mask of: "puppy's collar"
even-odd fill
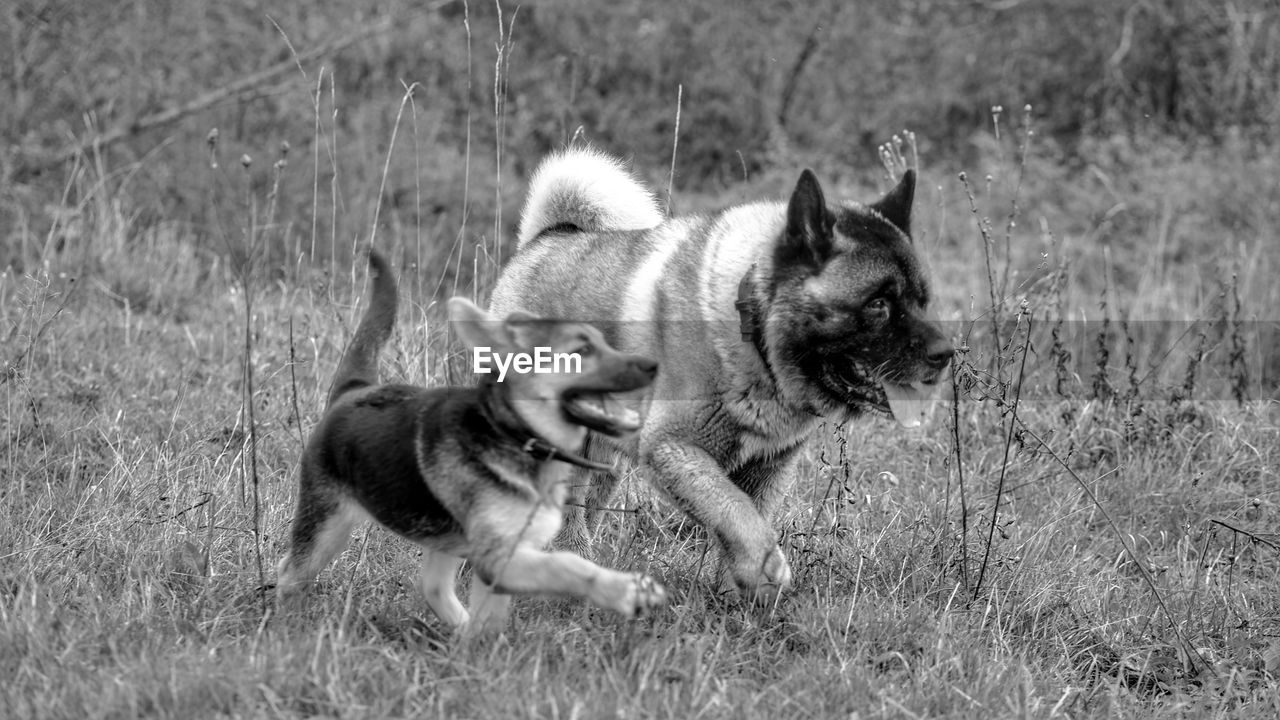
[[[776,386],[777,380],[768,356],[767,347],[764,335],[764,319],[754,297],[755,284],[754,280],[757,264],[753,263],[739,283],[737,298],[734,305],[740,316],[740,334],[743,342],[751,342],[756,350],[770,378]]]
[[[535,436],[531,436],[523,444],[521,448],[524,452],[542,460],[556,460],[568,463],[583,468],[606,472],[612,474],[616,468],[612,465],[594,461],[572,452],[562,449]]]
[[[501,400],[493,396],[490,388],[485,399],[480,405],[482,412],[491,427],[505,437],[520,446],[521,451],[542,462],[556,460],[587,469],[595,470],[614,474],[615,466],[594,461],[545,440],[524,422],[509,408],[504,408],[503,415],[509,415],[510,419],[500,418],[493,405]]]

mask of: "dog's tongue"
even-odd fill
[[[883,382],[882,387],[894,417],[903,427],[912,428],[920,426],[926,417],[933,403],[933,388],[921,387]]]

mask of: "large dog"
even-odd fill
[[[517,250],[492,292],[491,311],[501,314],[520,308],[540,314],[597,323],[619,349],[653,355],[663,365],[637,439],[608,445],[639,460],[649,479],[706,528],[720,549],[720,579],[766,602],[791,583],[791,569],[779,545],[773,517],[794,478],[797,456],[823,418],[843,419],[870,411],[889,412],[906,426],[916,425],[954,351],[950,342],[925,314],[930,290],[911,241],[910,222],[915,176],[909,169],[893,189],[872,205],[828,204],[813,172],[803,171],[788,201],[746,204],[706,216],[665,218],[651,193],[613,159],[587,148],[551,155],[534,174],[520,224]],[[586,542],[595,520],[571,516],[566,540],[572,545]],[[597,476],[587,506],[599,506],[612,490],[613,479]]]
[[[419,588],[438,618],[469,633],[502,627],[512,592],[578,596],[630,618],[664,604],[664,589],[647,575],[610,571],[571,553],[545,551],[561,526],[569,473],[574,465],[602,469],[580,455],[588,429],[609,436],[627,435],[639,428],[639,416],[608,400],[611,394],[648,387],[658,368],[653,359],[614,351],[597,329],[585,324],[544,320],[517,311],[498,321],[462,297],[451,299],[448,310],[460,336],[476,355],[475,368],[487,368],[495,357],[502,374],[487,373],[477,387],[427,389],[404,384],[376,385],[378,351],[392,333],[398,292],[384,259],[371,252],[372,298],[333,379],[326,411],[307,444],[301,463],[300,488],[289,553],[279,563],[277,590],[283,602],[300,590],[345,547],[354,524],[370,518],[418,545],[423,552]],[[456,573],[465,558],[474,568],[470,614],[459,602],[454,587]]]

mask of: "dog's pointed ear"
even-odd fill
[[[903,175],[897,185],[882,198],[870,207],[881,215],[910,238],[910,219],[915,189],[916,175],[915,170],[909,168]]]
[[[508,315],[502,322],[502,328],[513,350],[521,350],[535,347],[546,342],[545,333],[545,325],[540,317],[531,313],[517,309]]]
[[[802,173],[788,203],[786,231],[778,247],[780,260],[799,260],[821,266],[830,254],[832,248],[834,217],[827,208],[824,195],[818,180],[811,170],[806,169]]]
[[[451,298],[447,304],[449,318],[460,338],[469,347],[487,347],[500,348],[506,351],[512,348],[513,343],[504,321],[499,320],[467,299],[459,296]]]

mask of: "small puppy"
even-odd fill
[[[299,495],[288,554],[279,562],[277,592],[282,603],[304,587],[345,547],[354,524],[370,518],[422,548],[419,588],[435,614],[445,623],[471,633],[504,626],[512,593],[578,596],[631,619],[665,604],[665,591],[648,575],[608,570],[572,553],[545,550],[561,527],[572,468],[608,469],[580,455],[588,430],[616,438],[639,430],[640,414],[611,395],[647,388],[656,377],[657,363],[646,357],[621,353],[612,348],[597,329],[587,324],[544,320],[517,310],[500,321],[460,296],[449,301],[450,318],[473,355],[473,369],[486,373],[477,387],[424,388],[397,384],[377,385],[377,353],[391,335],[397,307],[397,289],[384,258],[371,251],[372,298],[332,382],[326,413],[310,437],[301,462]],[[455,593],[455,576],[464,559],[474,570],[470,614]]]

